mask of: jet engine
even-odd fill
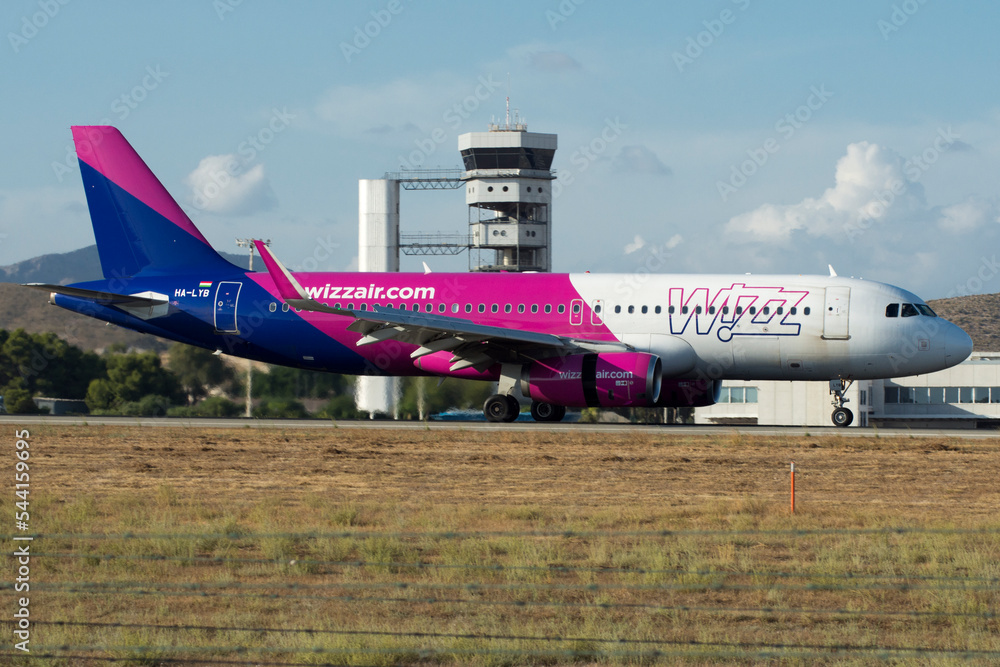
[[[535,401],[569,407],[646,407],[655,405],[660,395],[662,365],[658,356],[645,353],[631,352],[612,352],[608,353],[583,354],[543,359],[524,366],[521,381],[521,392]]]
[[[718,400],[721,394],[722,380],[663,380],[659,398],[655,405],[659,407],[700,407],[714,405]]]

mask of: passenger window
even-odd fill
[[[538,306],[537,304],[533,304],[531,307],[531,313],[533,314],[537,314],[538,312]]]
[[[901,317],[910,317],[919,315],[919,313],[913,304],[907,303],[902,304]]]
[[[793,306],[793,307],[790,308],[790,314],[794,316],[795,315],[797,314],[797,308]]]
[[[602,309],[601,305],[600,304],[596,304],[594,308],[594,312],[597,314],[600,314]]]
[[[552,312],[551,311],[552,309],[550,304],[546,304],[544,307],[544,313],[548,314]]]
[[[755,315],[756,313],[756,307],[751,306],[749,309],[750,316],[751,315]]]
[[[482,303],[478,305],[478,312],[481,313],[485,313],[486,308],[485,304],[482,304]]]
[[[615,307],[615,311],[614,311],[616,314],[620,314],[621,310],[621,306],[620,305],[616,305]]]
[[[690,311],[689,310],[688,306],[683,306],[682,309],[682,314],[686,314]]]
[[[641,313],[643,314],[647,314],[648,312],[648,307],[644,305],[641,308]]]
[[[782,315],[783,313],[783,308],[784,307],[781,306],[777,307],[776,312],[777,315]]]
[[[574,303],[572,309],[573,307],[573,313],[575,314],[579,314],[581,309],[581,307],[579,303]]]
[[[565,305],[563,304],[559,304],[557,310],[558,314],[564,314],[565,312]]]
[[[460,305],[458,303],[454,303],[453,305],[452,303],[452,313],[459,313],[460,309]]]
[[[899,304],[895,303],[890,304],[886,307],[885,316],[888,318],[894,318],[898,317],[899,313]]]
[[[807,316],[810,314],[810,307],[806,306],[808,307],[804,307],[803,312],[804,315]]]
[[[289,308],[289,306],[287,303],[283,303],[282,306],[282,312],[288,312]]]
[[[655,314],[661,314],[661,306],[657,305],[654,310]]]
[[[276,312],[276,303],[273,302],[269,304],[269,311],[273,313],[274,312]]]
[[[713,316],[716,312],[716,307],[714,306],[710,306],[708,312],[709,314],[713,314]]]
[[[628,312],[629,314],[633,314],[634,312],[634,306],[630,305],[629,307],[628,305]]]
[[[407,309],[407,307],[405,303],[401,303],[399,307],[399,310],[406,311]]]
[[[465,307],[465,312],[467,313],[471,313],[473,308],[472,309],[472,304],[466,304]]]
[[[429,313],[433,312],[433,304],[429,303],[425,305],[425,312]]]
[[[728,306],[724,306],[722,310],[723,314],[729,314],[730,310]]]
[[[506,313],[510,313],[512,309],[512,308],[511,304],[506,304],[504,307],[504,312]]]
[[[770,310],[769,307],[765,306],[762,311],[763,316],[764,315],[768,315],[770,314]]]
[[[671,315],[675,313],[675,306],[670,305],[668,310],[668,314],[672,314]]]
[[[444,303],[440,303],[438,307],[438,312],[441,313],[445,313],[446,311],[446,307]]]
[[[517,309],[518,313],[524,313],[525,311],[525,307],[523,304],[519,304]]]
[[[700,306],[696,306],[695,311],[696,314],[701,314],[702,312],[702,307]]]
[[[735,314],[737,315],[741,315],[743,311],[743,309],[741,306],[737,306],[735,310]]]
[[[499,309],[499,308],[498,304],[492,304],[491,308],[491,312],[495,314],[496,313],[498,313]]]

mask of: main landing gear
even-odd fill
[[[559,406],[543,402],[533,401],[531,405],[531,414],[534,420],[540,422],[560,422],[565,416],[566,410],[565,406]]]
[[[520,405],[516,398],[510,395],[496,394],[489,397],[484,404],[484,414],[489,422],[512,422],[516,420],[520,412]],[[538,401],[532,401],[530,410],[532,418],[538,422],[559,422],[566,416],[566,407]]]
[[[516,398],[507,394],[494,394],[485,401],[483,411],[488,421],[493,422],[512,422],[516,420],[520,412],[520,405]]]
[[[843,406],[849,401],[844,395],[853,382],[853,380],[834,379],[836,380],[830,380],[830,392],[834,395],[833,404],[835,407],[831,418],[834,425],[838,427],[849,427],[853,421],[854,416],[851,410]]]

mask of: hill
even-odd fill
[[[30,333],[52,332],[72,344],[86,350],[102,350],[115,343],[121,343],[136,349],[165,350],[169,343],[164,340],[125,329],[53,306],[48,303],[48,295],[44,292],[9,283],[0,283],[0,328],[11,330],[20,328]]]
[[[101,279],[102,275],[97,246],[92,245],[84,248],[66,253],[48,254],[6,266],[0,268],[0,283],[22,283],[37,282],[55,284],[66,284]],[[248,267],[248,256],[244,254],[219,253],[227,260],[243,268]]]
[[[928,301],[937,314],[963,328],[972,337],[975,351],[1000,351],[1000,294],[983,294]]]

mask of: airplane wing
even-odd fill
[[[100,304],[125,307],[154,307],[168,304],[169,300],[166,296],[151,292],[147,292],[129,295],[70,287],[61,285],[38,283],[28,283],[21,286],[42,290],[47,292],[88,299]]]
[[[346,328],[361,335],[356,345],[361,346],[389,340],[395,340],[419,346],[410,356],[415,359],[434,352],[448,351],[452,353],[450,371],[472,368],[482,371],[497,363],[510,363],[570,353],[619,351],[633,351],[633,346],[615,341],[596,341],[480,324],[467,319],[374,306],[371,311],[353,310],[330,307],[311,298],[290,272],[285,268],[261,241],[254,242],[283,300],[296,309],[350,317],[355,320]]]

